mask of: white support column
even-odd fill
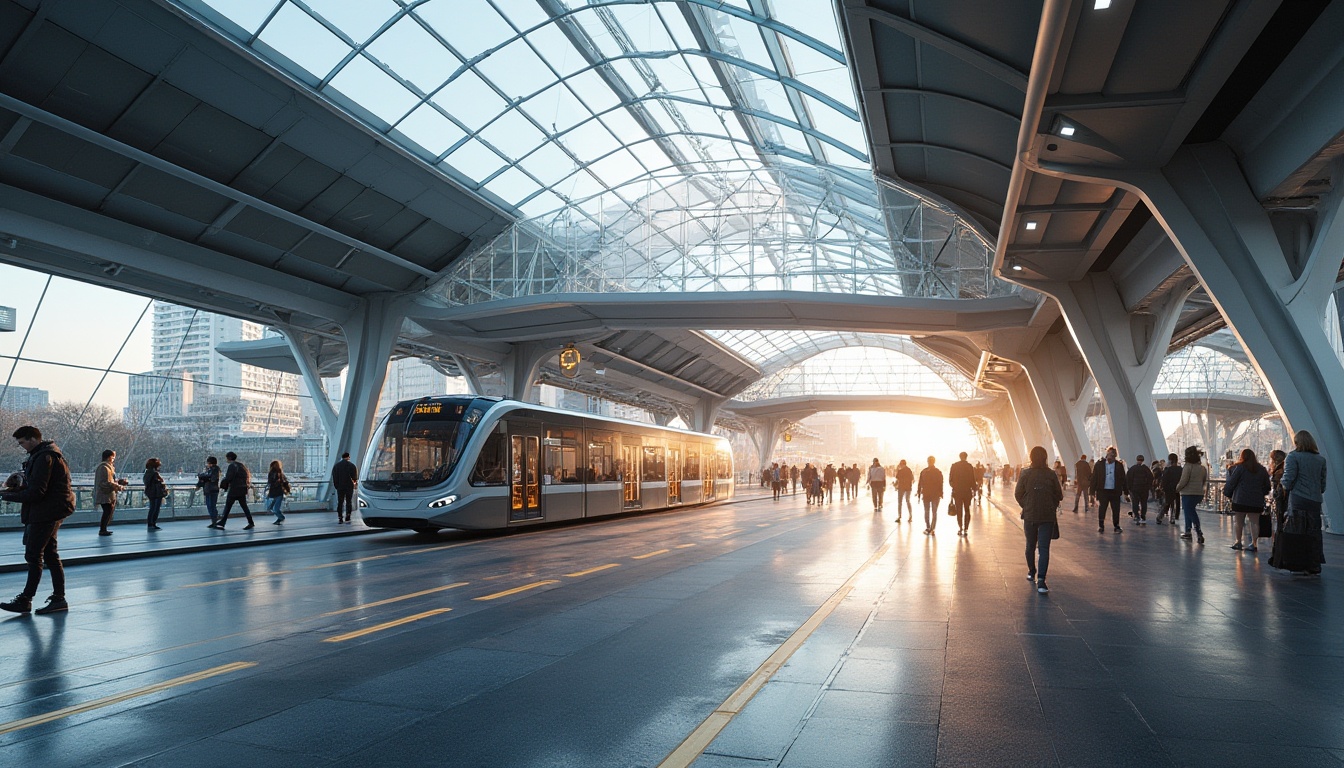
[[[705,396],[696,400],[692,414],[693,422],[690,426],[695,431],[707,434],[712,434],[717,416],[729,398]]]
[[[1026,443],[1016,415],[1011,405],[1005,404],[986,414],[986,418],[993,423],[1004,445],[1007,461],[1014,465],[1021,465],[1027,462],[1027,453],[1024,447]]]
[[[749,431],[756,446],[760,460],[763,466],[769,466],[772,460],[774,447],[779,437],[779,429],[782,423],[779,419],[767,418],[753,423]]]
[[[1084,425],[1084,419],[1093,395],[1094,381],[1085,363],[1072,355],[1072,343],[1062,334],[1050,334],[1045,337],[1030,354],[1016,361],[1026,370],[1038,403],[1058,449],[1069,466],[1085,453],[1094,458]]]
[[[1232,151],[1219,143],[1181,148],[1161,172],[1126,174],[1126,183],[1142,194],[1212,298],[1269,387],[1273,401],[1292,431],[1306,429],[1314,435],[1323,455],[1336,463],[1344,459],[1344,371],[1330,346],[1323,326],[1326,299],[1333,290],[1344,250],[1344,221],[1340,221],[1344,197],[1338,187],[1321,202],[1314,232],[1304,249],[1300,274],[1295,274],[1290,261],[1296,254],[1286,253],[1265,209],[1251,191]],[[1344,483],[1331,483],[1327,490],[1324,510],[1328,528],[1344,533]]]
[[[1041,406],[1028,376],[1022,375],[1008,382],[1005,387],[1012,410],[1018,424],[1025,451],[1038,444],[1050,452],[1053,440]]]
[[[299,368],[303,379],[317,411],[318,417],[325,434],[329,436],[335,434],[337,422],[337,414],[322,384],[322,379],[318,373],[319,365],[312,355],[304,340],[302,332],[286,326],[276,328],[286,340]]]
[[[369,297],[361,301],[361,306],[342,327],[349,352],[349,361],[341,410],[337,415],[335,428],[329,434],[329,466],[334,465],[344,451],[349,451],[357,464],[362,459],[372,432],[372,423],[383,388],[392,351],[399,336],[405,312],[405,297],[391,295]]]
[[[512,349],[505,358],[502,367],[508,397],[525,402],[537,402],[536,380],[542,364],[547,356],[558,351],[557,347],[536,342],[517,342],[512,345]]]
[[[1123,457],[1130,458],[1137,454],[1150,455],[1159,450],[1166,455],[1166,444],[1152,393],[1182,306],[1191,289],[1171,291],[1162,303],[1152,307],[1152,313],[1132,314],[1125,307],[1118,289],[1109,273],[1089,273],[1083,279],[1069,283],[1049,283],[1043,288],[1058,300],[1071,333],[1093,374],[1105,402],[1116,446]]]
[[[469,360],[461,356],[451,353],[447,353],[448,357],[453,360],[460,374],[465,381],[470,394],[479,396],[488,394],[484,384]],[[441,368],[440,373],[445,373]]]

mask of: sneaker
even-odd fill
[[[32,598],[23,594],[19,594],[12,600],[8,602],[0,603],[0,610],[18,613],[29,613],[32,609]]]
[[[1117,526],[1114,529],[1114,533],[1119,534],[1123,532],[1121,527]]]
[[[162,529],[159,526],[155,525],[150,525],[152,526],[148,526],[147,530],[157,531]]]
[[[1045,581],[1043,579],[1037,583],[1037,592],[1041,594],[1045,594],[1050,591]]]
[[[100,530],[98,535],[101,536],[110,536],[114,533],[109,530]]]
[[[225,528],[224,524],[212,524],[207,527],[219,530],[224,530]]]
[[[1243,544],[1239,541],[1235,543],[1229,547],[1234,550],[1239,550],[1243,549]]]
[[[273,522],[274,525],[278,525],[282,524],[283,520],[278,519]]]
[[[1104,533],[1104,526],[1099,526],[1098,531],[1100,533]]]
[[[251,529],[255,527],[255,524],[250,523],[242,528],[245,530]]]
[[[52,595],[47,601],[46,605],[34,611],[35,614],[42,615],[68,611],[69,606],[66,600],[63,596]]]
[[[1253,545],[1244,548],[1247,551],[1255,552],[1259,550],[1258,549],[1257,546]]]
[[[1206,542],[1202,532],[1197,534],[1197,540],[1198,544],[1202,545]]]
[[[1027,580],[1030,582],[1035,582],[1036,580],[1036,574],[1034,573],[1029,573],[1027,576]]]
[[[1192,540],[1192,534],[1188,533],[1183,533],[1179,535],[1179,538],[1185,540]]]

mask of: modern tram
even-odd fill
[[[489,397],[443,396],[398,402],[376,428],[361,473],[357,502],[365,523],[371,527],[409,529],[425,533],[445,528],[484,530],[703,504],[733,497],[733,460],[728,442],[720,437]]]

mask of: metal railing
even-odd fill
[[[204,495],[201,489],[185,484],[170,484],[160,511],[159,521],[202,518],[207,515]],[[317,481],[291,481],[291,493],[286,496],[283,508],[286,512],[322,510],[326,508],[326,489],[329,483]],[[131,487],[117,493],[115,522],[142,521],[146,519],[148,502],[143,488]],[[98,521],[101,511],[94,502],[95,494],[93,485],[79,484],[72,487],[76,498],[76,510],[66,524],[80,524]],[[0,501],[0,530],[20,527],[20,504]],[[254,514],[262,510],[265,494],[265,483],[252,483],[248,502]],[[221,492],[218,501],[219,509],[223,509],[226,494]]]

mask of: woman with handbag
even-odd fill
[[[1327,462],[1320,454],[1313,436],[1303,429],[1294,436],[1294,451],[1287,454],[1280,486],[1288,493],[1288,509],[1275,541],[1269,564],[1274,567],[1306,575],[1320,575],[1320,566],[1324,563],[1321,510],[1326,481]]]
[[[1023,528],[1026,538],[1026,559],[1028,567],[1028,580],[1035,583],[1039,594],[1049,593],[1046,578],[1049,562],[1050,541],[1058,536],[1057,510],[1063,498],[1063,491],[1058,474],[1047,465],[1047,452],[1043,446],[1034,446],[1029,453],[1030,465],[1020,475],[1013,495],[1022,509]]]
[[[267,480],[267,491],[265,503],[266,509],[276,516],[274,524],[278,525],[284,522],[283,505],[284,498],[290,491],[290,484],[282,469],[282,463],[278,460],[274,460],[270,464]]]
[[[1246,448],[1241,451],[1240,460],[1234,464],[1228,474],[1223,493],[1231,501],[1231,509],[1235,517],[1234,526],[1236,541],[1230,548],[1237,550],[1257,551],[1257,537],[1259,533],[1259,516],[1264,512],[1266,497],[1270,493],[1272,485],[1269,472],[1260,464],[1253,450]],[[1243,546],[1243,533],[1248,540]]]
[[[145,470],[142,479],[148,504],[147,525],[149,531],[161,530],[157,523],[163,499],[167,496],[167,486],[160,472],[161,462],[156,458],[149,458],[145,465]]]
[[[1192,528],[1199,544],[1203,546],[1205,542],[1198,514],[1197,507],[1205,496],[1209,477],[1208,468],[1201,463],[1202,451],[1196,446],[1188,446],[1184,453],[1185,462],[1181,470],[1180,479],[1175,491],[1180,498],[1181,508],[1185,516],[1185,531],[1180,535],[1181,539],[1190,540]]]

